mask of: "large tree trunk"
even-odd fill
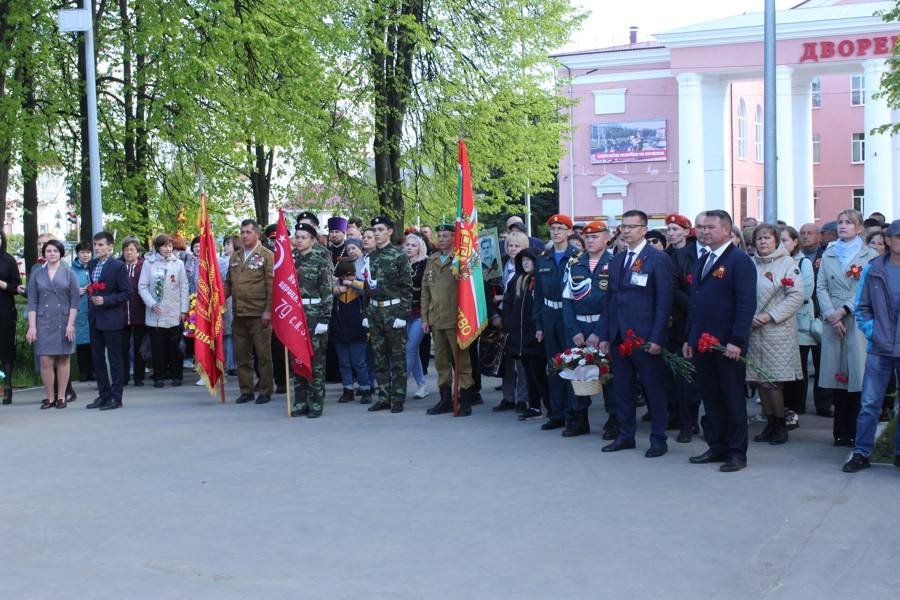
[[[9,181],[9,175],[13,159],[12,150],[12,134],[7,132],[0,142],[0,229],[2,229],[6,222],[7,197]],[[10,7],[8,2],[2,2],[0,6],[0,44],[6,56],[10,56],[15,33],[14,29],[7,19]],[[12,58],[9,62],[0,63],[0,99],[4,98],[7,92],[6,87],[7,77],[13,62]],[[22,74],[21,62],[16,66],[14,79],[20,82]]]
[[[375,134],[373,144],[377,195],[381,211],[392,216],[396,220],[397,230],[402,230],[405,218],[401,164],[402,160],[403,128],[411,93],[412,69],[416,48],[416,42],[406,23],[410,18],[421,24],[424,9],[422,0],[401,0],[397,5],[383,6],[384,13],[374,15],[372,31],[379,38],[372,40],[371,67],[374,92]]]
[[[24,248],[25,252],[26,272],[30,273],[31,268],[37,260],[38,214],[38,166],[35,152],[24,151],[22,158],[22,173],[24,185],[23,194],[23,206],[24,210],[23,223],[25,243]],[[33,122],[36,109],[35,90],[35,82],[30,70],[25,67],[23,74],[23,87],[26,91],[24,107],[24,116],[27,121]]]
[[[253,168],[249,175],[254,200],[255,218],[262,228],[269,223],[270,193],[271,179],[274,161],[274,148],[267,149],[261,144],[256,144],[251,140],[247,141],[247,150],[254,155],[254,163]]]

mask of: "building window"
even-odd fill
[[[852,164],[860,164],[864,163],[865,157],[864,151],[865,143],[865,133],[852,133]]]
[[[814,133],[812,137],[812,160],[813,164],[819,164],[821,160],[820,134]]]
[[[818,190],[814,190],[813,196],[814,210],[814,219],[821,219],[821,192]]]
[[[756,215],[758,216],[764,214],[763,207],[763,189],[756,189]]]
[[[748,215],[748,188],[743,186],[739,188],[740,213],[742,218],[746,218]]]
[[[49,232],[48,225],[44,224],[40,224],[40,233],[41,235],[50,233]]]
[[[739,103],[738,124],[738,158],[746,161],[747,153],[747,115],[746,104],[743,98],[741,98]]]
[[[853,195],[852,199],[853,203],[853,208],[863,213],[864,207],[865,194],[863,188],[853,189]]]
[[[822,102],[821,91],[821,82],[819,78],[814,78],[811,83],[812,103],[812,108],[816,109],[821,107]]]
[[[864,74],[851,75],[851,106],[861,106],[865,104],[865,81]]]
[[[763,112],[761,105],[757,105],[756,109],[755,128],[755,145],[756,163],[764,163],[764,135]]]

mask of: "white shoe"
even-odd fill
[[[204,386],[205,384],[203,380],[202,379],[198,379],[198,380],[195,384],[195,386]]]
[[[190,359],[184,359],[183,362],[183,368],[193,368],[193,361]]]
[[[421,384],[417,389],[414,395],[414,398],[419,399],[425,398],[429,394],[429,390],[425,384]]]

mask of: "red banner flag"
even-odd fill
[[[215,241],[212,234],[206,202],[206,195],[201,193],[201,211],[198,217],[198,225],[200,229],[200,251],[198,265],[198,280],[197,291],[195,345],[196,369],[211,394],[215,395],[220,387],[224,403],[224,357],[223,334],[223,312],[226,300],[219,267]]]
[[[311,362],[313,351],[301,298],[283,211],[279,208],[279,220],[277,226],[275,239],[272,306],[272,322],[274,332],[278,338],[291,353],[294,373],[308,380],[312,380]]]

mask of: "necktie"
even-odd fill
[[[627,273],[631,268],[634,255],[634,251],[629,251],[625,262],[623,270],[623,274],[627,274]]]
[[[715,261],[715,254],[710,252],[706,257],[706,261],[702,272],[701,279],[706,277]]]

